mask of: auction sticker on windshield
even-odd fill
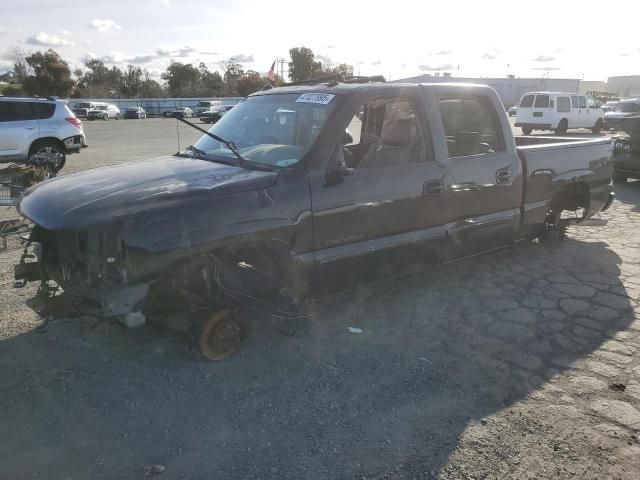
[[[308,103],[321,104],[326,105],[330,103],[335,96],[334,94],[314,93],[305,93],[296,98],[296,103]]]

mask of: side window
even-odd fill
[[[448,150],[450,158],[487,154],[505,150],[504,137],[495,110],[490,102],[485,97],[445,97],[440,99],[439,106],[446,137]]]
[[[31,110],[27,102],[0,102],[0,122],[21,121],[33,119]]]
[[[584,96],[580,96],[578,97],[579,103],[579,108],[586,108],[586,99]]]
[[[549,108],[549,102],[550,100],[548,95],[536,95],[535,101],[534,104],[534,108]]]
[[[557,112],[564,113],[570,112],[571,105],[570,104],[570,98],[568,97],[558,97],[557,100]]]
[[[531,108],[533,105],[534,99],[534,95],[524,95],[522,99],[520,104],[520,108]]]
[[[358,108],[348,125],[344,137],[345,162],[348,166],[358,168],[388,168],[424,162],[428,160],[426,134],[414,104],[410,99],[402,97],[386,97],[369,101]]]
[[[574,108],[579,108],[579,105],[578,96],[577,96],[573,95],[575,96],[571,96],[571,107]]]
[[[599,106],[597,102],[596,102],[594,98],[588,96],[587,98],[586,96],[586,100],[588,108],[598,108]]]
[[[31,117],[33,119],[38,119],[38,120],[51,118],[54,114],[56,105],[52,103],[30,103]]]

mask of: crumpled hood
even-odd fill
[[[213,198],[242,191],[264,189],[272,185],[278,176],[277,172],[256,171],[197,159],[169,156],[152,160],[85,171],[53,178],[28,189],[18,203],[18,211],[38,225],[51,230],[81,230],[100,225],[145,211],[174,207],[178,204],[205,198]]]

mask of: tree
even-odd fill
[[[218,96],[221,94],[223,86],[223,80],[221,76],[217,71],[211,72],[205,64],[201,62],[199,65],[200,79],[201,88],[200,89],[199,95],[204,96]]]
[[[167,89],[170,96],[181,97],[194,96],[194,92],[198,90],[198,83],[200,79],[200,71],[191,64],[184,64],[177,62],[171,64],[161,76],[161,79],[166,82]]]
[[[31,95],[68,97],[74,86],[75,82],[71,77],[71,73],[68,65],[54,50],[50,49],[45,52],[36,52],[26,57],[26,62],[33,70],[34,74],[27,77],[24,86],[24,90]]]
[[[90,59],[85,62],[86,73],[79,70],[74,72],[78,79],[78,95],[86,97],[113,97],[118,95],[123,83],[123,74],[121,70],[114,66],[110,70],[101,60],[95,59]]]
[[[148,71],[145,69],[143,73],[144,78],[140,87],[140,96],[144,98],[161,97],[165,95],[165,93],[160,83],[153,79],[151,77]]]
[[[139,67],[135,67],[132,65],[128,65],[126,71],[122,75],[121,85],[120,90],[123,96],[129,97],[131,98],[140,96],[143,79],[143,70]]]
[[[242,65],[237,62],[235,58],[230,58],[224,66],[225,70],[224,77],[224,91],[225,95],[233,96],[238,94],[238,83],[240,79],[244,76],[244,69]]]
[[[249,69],[243,77],[238,80],[237,86],[237,90],[239,95],[245,97],[252,93],[260,90],[266,85],[270,83],[266,76],[261,76],[259,73]]]
[[[322,63],[315,60],[315,56],[312,50],[306,47],[296,47],[290,49],[289,52],[291,60],[288,65],[289,67],[289,76],[291,81],[296,81],[307,80],[315,77],[318,73],[322,71]]]
[[[28,76],[33,73],[31,68],[27,62],[27,53],[21,48],[16,46],[8,50],[6,57],[13,62],[13,82],[20,85],[24,85]]]
[[[333,73],[337,74],[342,79],[347,79],[353,77],[354,67],[348,64],[344,63],[342,63],[332,69]]]

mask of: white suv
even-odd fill
[[[93,120],[98,119],[107,120],[110,118],[114,118],[117,120],[119,120],[121,116],[121,112],[117,106],[110,104],[101,104],[96,106],[92,109],[88,110],[87,115],[87,120]]]
[[[66,101],[53,98],[13,98],[0,96],[0,163],[16,162],[33,163],[49,162],[57,172],[64,166],[67,154],[77,153],[86,146],[86,140],[81,121],[77,119],[67,105]]]

